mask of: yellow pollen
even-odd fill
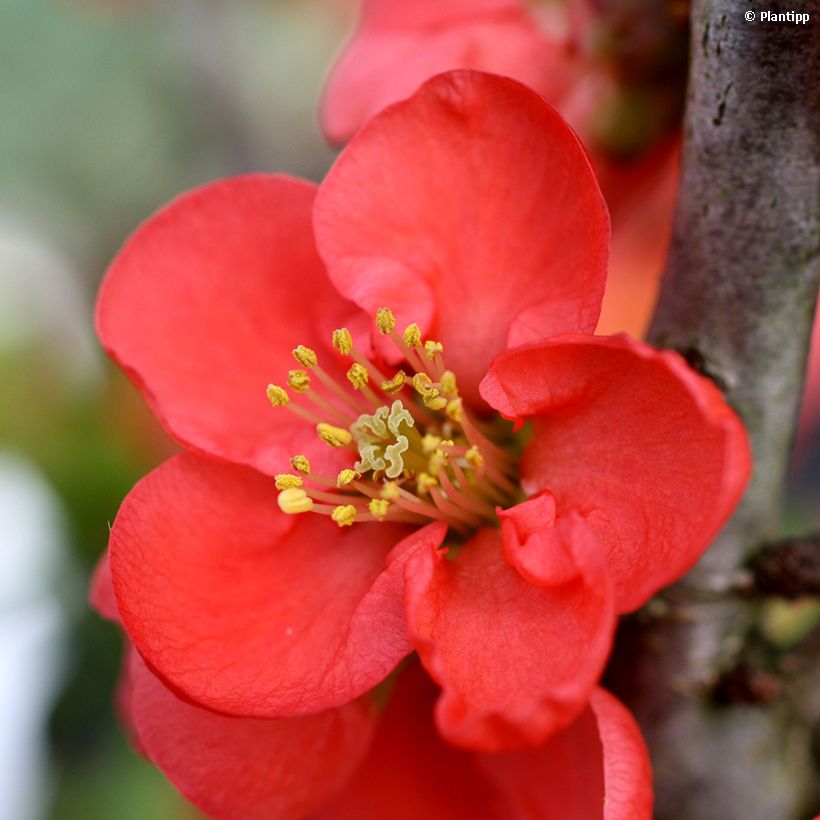
[[[437,479],[425,472],[421,472],[418,476],[416,482],[418,494],[425,495],[429,493],[430,489],[438,485]]]
[[[459,396],[450,400],[446,405],[445,412],[448,418],[457,423],[460,423],[462,418],[462,400]]]
[[[350,444],[352,440],[352,436],[349,431],[326,423],[320,423],[316,426],[316,430],[318,437],[331,446],[336,447],[341,447]]]
[[[382,499],[395,500],[400,497],[399,487],[397,481],[385,481],[380,491],[380,495]]]
[[[445,408],[448,403],[447,399],[439,394],[427,397],[423,397],[423,402],[426,407],[435,411]]]
[[[313,500],[307,494],[304,489],[293,487],[284,490],[280,492],[277,500],[280,508],[285,514],[296,514],[308,512],[313,508]]]
[[[430,457],[428,461],[428,470],[432,476],[437,476],[446,465],[448,458],[448,453],[438,448]]]
[[[310,385],[310,378],[306,371],[302,370],[290,370],[288,377],[288,382],[289,386],[298,392],[304,392],[308,390]]]
[[[367,369],[359,363],[354,363],[349,369],[347,373],[347,377],[354,389],[359,390],[366,386],[369,380],[369,375]]]
[[[317,365],[318,360],[315,351],[303,345],[298,345],[292,352],[293,356],[299,364],[306,368],[311,369]]]
[[[401,390],[404,386],[406,382],[406,374],[401,369],[388,381],[383,381],[381,384],[381,390],[389,394],[393,394]]]
[[[386,517],[390,504],[389,500],[373,498],[369,503],[368,509],[375,518],[380,521]]]
[[[352,351],[353,345],[352,337],[349,330],[346,328],[341,328],[333,331],[332,334],[332,346],[339,352],[344,355],[348,355]]]
[[[410,348],[414,348],[421,345],[421,337],[420,330],[417,324],[413,323],[406,328],[403,335],[403,340],[405,345]]]
[[[437,354],[443,353],[443,344],[439,342],[431,340],[427,340],[424,344],[425,353],[428,359],[433,360]]]
[[[266,393],[267,397],[274,407],[279,407],[286,406],[289,402],[289,396],[283,388],[276,385],[270,384],[267,386]]]
[[[421,443],[422,445],[422,450],[425,455],[429,455],[435,451],[441,442],[441,437],[431,434],[427,434],[422,437]]]
[[[291,474],[277,474],[275,477],[275,485],[277,489],[281,491],[293,488],[298,488],[303,486],[303,479],[299,476]]]
[[[340,505],[335,508],[331,514],[332,519],[339,527],[350,526],[355,522],[357,512],[356,509],[353,505]]]
[[[383,307],[378,309],[376,315],[376,323],[379,330],[383,335],[389,334],[394,330],[396,322],[395,317],[391,310]]]
[[[429,375],[423,372],[419,372],[413,376],[412,383],[415,390],[424,398],[431,398],[439,395],[439,391],[434,385]]]
[[[296,455],[290,459],[291,466],[298,472],[309,477],[311,468],[310,463],[307,457],[303,455]]]
[[[467,460],[468,464],[475,468],[480,468],[484,463],[484,459],[478,447],[474,445],[467,450],[465,454],[465,459]]]
[[[360,472],[350,469],[342,469],[337,476],[336,486],[340,488],[348,485],[362,477]]]
[[[444,395],[451,396],[455,396],[457,393],[457,384],[455,374],[451,371],[447,370],[442,374],[439,383],[439,389]]]

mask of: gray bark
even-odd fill
[[[780,534],[783,488],[799,406],[820,271],[818,251],[820,219],[820,10],[814,7],[808,25],[761,20],[757,3],[740,4],[735,0],[693,0],[690,65],[681,186],[670,255],[649,339],[655,345],[680,350],[716,381],[749,430],[755,464],[750,486],[736,514],[695,570],[641,618],[628,625],[614,662],[613,683],[635,711],[650,745],[656,779],[657,817],[665,820],[791,820],[808,816],[812,772],[807,721],[786,682],[781,696],[759,698],[769,702],[716,704],[713,684],[748,654],[759,604],[732,591],[740,571],[759,547]],[[810,11],[812,3],[768,2],[769,12]],[[746,21],[745,11],[755,10],[756,20]]]

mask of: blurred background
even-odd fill
[[[88,579],[122,498],[140,476],[174,451],[132,387],[101,353],[91,327],[95,293],[107,263],[135,225],[179,192],[212,179],[249,170],[282,171],[319,181],[334,158],[319,134],[315,113],[325,71],[353,25],[354,3],[341,0],[40,0],[0,0],[0,561],[0,816],[1,820],[181,818],[197,816],[156,771],[132,750],[117,723],[114,704],[121,643],[115,627],[92,614],[86,602]],[[804,419],[791,479],[787,532],[800,533],[820,526],[820,449],[818,401]],[[799,603],[772,613],[772,623],[785,640],[819,618],[816,604]]]

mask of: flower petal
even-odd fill
[[[451,560],[433,546],[419,550],[408,558],[406,574],[407,618],[409,634],[431,676],[443,686],[443,694],[437,706],[437,724],[448,742],[491,751],[539,743],[550,733],[568,724],[584,706],[603,668],[611,643],[615,619],[603,552],[579,518],[561,519],[530,537],[516,534],[516,519],[526,514],[515,508],[504,513],[506,551],[513,554],[527,548],[526,540],[534,537],[544,550],[555,546],[570,555],[578,571],[564,581],[554,574],[538,578],[538,562],[524,558],[532,584],[504,560],[500,533],[489,528],[481,531]]]
[[[643,604],[654,592],[678,578],[696,562],[737,504],[750,474],[750,456],[745,430],[712,382],[696,374],[673,351],[660,352],[622,335],[613,337],[569,336],[537,343],[504,353],[496,359],[481,387],[483,398],[510,420],[533,419],[533,438],[522,460],[522,482],[527,493],[547,489],[554,495],[558,510],[576,510],[582,514],[606,548],[619,611],[629,611]]]
[[[303,717],[273,720],[227,717],[179,700],[145,665],[136,653],[132,653],[130,709],[142,750],[195,806],[221,820],[286,820],[307,815],[318,808],[342,786],[366,752],[371,735],[374,713],[371,705],[361,698],[341,708]]]
[[[647,820],[652,816],[652,775],[647,751],[638,727],[627,709],[607,691],[599,688],[592,694],[590,705],[569,727],[551,737],[540,748],[497,755],[479,755],[478,759],[487,775],[505,796],[510,817],[550,820]]]
[[[403,552],[413,540],[391,549],[408,530],[388,524],[360,524],[342,531],[324,515],[286,516],[278,510],[274,482],[246,468],[217,464],[186,453],[166,462],[140,482],[124,501],[111,532],[110,554],[114,587],[124,627],[153,670],[186,698],[217,711],[244,716],[275,717],[303,714],[341,705],[376,685],[410,650],[403,615]],[[423,530],[412,535],[424,539]]]
[[[351,141],[320,188],[315,207],[316,240],[331,279],[344,294],[370,312],[385,304],[394,310],[401,326],[414,321],[443,344],[448,366],[457,373],[462,393],[472,400],[478,399],[477,386],[493,357],[509,345],[565,331],[592,332],[598,319],[606,272],[609,232],[606,208],[583,147],[559,114],[534,92],[509,79],[460,70],[431,79],[411,98],[378,115]]]
[[[264,393],[268,382],[284,381],[295,364],[289,352],[299,343],[321,349],[323,334],[329,334],[338,318],[355,311],[331,286],[315,250],[310,219],[316,187],[300,180],[259,174],[212,183],[181,196],[142,225],[128,241],[107,272],[97,304],[97,328],[104,347],[134,380],[169,433],[189,448],[253,466],[265,472],[281,472],[294,452],[305,452],[327,462],[333,454],[315,439],[311,426],[283,408],[272,409]]]
[[[323,130],[330,142],[345,142],[370,118],[388,105],[409,96],[422,82],[443,71],[460,68],[471,68],[511,77],[549,97],[562,90],[569,56],[565,45],[541,30],[521,0],[444,0],[408,3],[404,0],[371,0],[365,3],[358,29],[333,68],[323,96],[321,116]]]
[[[432,718],[437,689],[418,665],[410,665],[399,677],[364,763],[341,793],[319,816],[318,820],[414,820],[424,817],[433,817],[437,820],[500,820],[505,816],[497,805],[497,796],[471,755],[449,746],[436,733]]]

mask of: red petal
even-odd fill
[[[320,820],[414,820],[427,817],[437,820],[501,820],[505,815],[497,809],[497,796],[484,778],[473,757],[442,742],[434,728],[432,714],[437,691],[421,668],[414,665],[403,672],[397,683],[377,730],[367,758],[339,797],[319,816]]]
[[[457,373],[462,392],[475,401],[478,384],[493,357],[509,345],[560,332],[593,330],[599,313],[605,278],[609,230],[606,208],[582,145],[563,119],[534,92],[511,80],[464,70],[437,77],[425,84],[414,96],[377,116],[353,139],[322,185],[314,208],[317,242],[332,280],[348,297],[371,312],[383,304],[393,308],[402,327],[413,320],[444,345],[448,366]]]
[[[471,68],[511,77],[549,97],[563,89],[569,57],[562,43],[550,38],[536,23],[521,0],[438,0],[431,2],[396,0],[379,0],[365,4],[358,30],[333,68],[323,98],[321,116],[323,129],[330,142],[345,142],[370,118],[388,105],[409,96],[426,80],[444,71],[461,68]]]
[[[550,541],[571,553],[578,569],[575,577],[561,584],[555,576],[543,578],[540,585],[528,582],[504,560],[500,534],[495,530],[481,530],[452,560],[432,545],[411,555],[406,570],[407,617],[409,633],[427,670],[445,689],[437,707],[437,725],[446,738],[457,745],[493,750],[540,743],[547,735],[570,722],[587,701],[607,658],[614,625],[611,590],[607,581],[605,561],[599,547],[577,521],[558,521]],[[506,531],[508,552],[517,552],[522,545]],[[536,562],[529,562],[528,570],[537,571]]]
[[[113,586],[109,558],[106,551],[98,560],[91,577],[89,589],[89,602],[99,615],[108,620],[119,623],[120,619]]]
[[[272,472],[281,472],[294,452],[304,452],[327,461],[332,451],[318,442],[310,426],[285,409],[273,409],[264,394],[267,383],[285,381],[288,370],[296,366],[289,352],[299,343],[321,348],[323,333],[332,331],[339,314],[351,309],[330,285],[314,247],[311,218],[315,189],[311,184],[284,177],[254,175],[208,184],[179,198],[143,224],[124,246],[107,273],[97,304],[97,331],[107,351],[132,377],[167,430],[185,446]]]
[[[123,503],[112,530],[110,552],[115,591],[125,629],[152,668],[186,697],[216,711],[248,716],[275,717],[302,714],[341,705],[376,685],[410,649],[403,617],[403,552],[424,536],[421,530],[386,556],[407,529],[385,524],[360,524],[342,531],[324,515],[287,516],[278,511],[273,481],[243,467],[223,466],[185,453],[163,464],[139,483]]]
[[[363,699],[339,708],[304,717],[273,720],[226,717],[182,701],[164,686],[133,652],[131,710],[142,749],[188,799],[210,815],[223,820],[278,820],[288,820],[315,811],[341,787],[364,755],[370,740],[373,710]]]
[[[507,798],[509,815],[528,820],[649,820],[652,815],[652,777],[647,750],[635,721],[624,706],[605,690],[597,689],[592,696],[590,705],[573,724],[551,738],[540,748],[497,755],[482,755],[478,758],[487,774]]]
[[[614,337],[567,337],[545,341],[499,355],[481,386],[483,398],[509,419],[534,418],[534,435],[521,464],[523,484],[528,493],[549,488],[560,510],[578,510],[586,519],[606,548],[620,612],[641,606],[654,592],[678,578],[696,562],[737,504],[750,474],[750,456],[745,431],[712,382],[695,374],[676,353],[656,351],[623,335]]]

